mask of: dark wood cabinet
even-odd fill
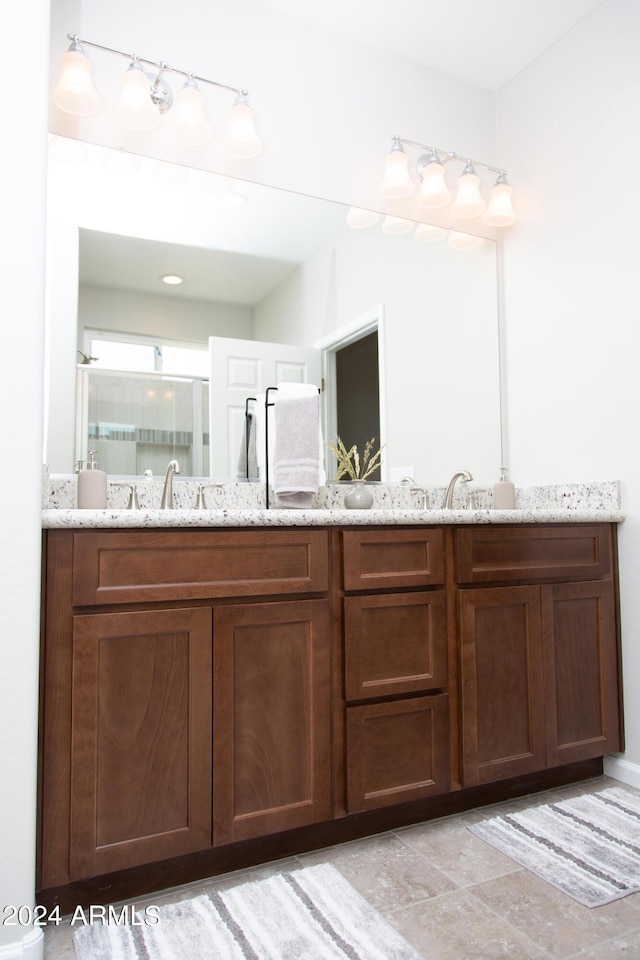
[[[73,671],[71,697],[73,720],[71,750],[70,877],[82,878],[198,850],[211,845],[211,610],[205,608],[76,616],[73,623]]]
[[[610,524],[535,525],[221,529],[51,530],[45,535],[40,718],[38,891],[50,905],[64,889],[74,904],[111,888],[112,878],[154,870],[162,887],[329,843],[460,809],[460,795],[498,798],[515,783],[539,783],[553,771],[586,764],[622,747],[615,527]]]
[[[499,556],[500,529],[486,531],[469,528],[457,531],[457,580],[489,583],[486,587],[458,590],[461,655],[461,701],[463,785],[475,785],[604,755],[621,749],[621,727],[619,713],[618,662],[612,529],[606,525],[570,526],[505,530],[505,557]],[[518,586],[496,584],[501,580],[510,585],[516,578],[532,581]],[[549,583],[562,573],[570,582]]]
[[[390,806],[448,791],[451,784],[449,703],[447,693],[449,683],[446,612],[444,535],[442,529],[345,531],[343,535],[344,569],[344,673],[346,748],[346,807],[348,813]],[[393,587],[393,592],[383,592],[385,588]]]
[[[466,590],[459,592],[462,692],[461,697],[463,782],[465,786],[488,782],[542,769],[545,765],[545,743],[543,657],[539,592],[537,587],[524,586]]]
[[[345,623],[345,694],[347,701],[385,697],[446,688],[448,684],[446,635],[446,600],[444,591],[438,590],[433,592],[379,594],[346,597],[344,601]]]
[[[347,710],[348,771],[347,786],[347,808],[350,814],[423,798],[446,791],[450,784],[449,729],[449,709],[446,694],[441,694],[351,706]]]
[[[214,841],[219,844],[274,833],[331,818],[330,753],[330,627],[329,606],[327,600],[304,600],[291,602],[222,607],[214,610],[215,677],[214,682],[214,764],[215,768]]]
[[[616,752],[622,748],[619,714],[619,697],[617,667],[617,646],[614,586],[610,580],[552,585],[541,588],[544,660],[546,678],[545,717],[547,733],[547,761],[550,766],[579,761]]]

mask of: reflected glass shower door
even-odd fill
[[[110,475],[141,476],[148,468],[156,475],[163,475],[171,458],[180,461],[182,474],[188,476],[203,476],[207,474],[209,461],[208,380],[148,373],[120,372],[87,367],[81,364],[78,368],[78,419],[76,435],[76,460],[87,461],[89,450],[95,450],[99,466]]]

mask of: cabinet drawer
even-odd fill
[[[443,694],[425,697],[351,707],[347,707],[347,806],[350,813],[393,805],[445,792],[450,789],[449,732],[449,708],[447,695]]]
[[[425,593],[391,594],[345,598],[345,694],[347,700],[358,700],[437,689],[447,685],[447,643],[444,591]]]
[[[328,590],[328,538],[325,530],[297,530],[227,531],[154,531],[79,533],[74,535],[73,566],[73,604],[80,605],[304,593]]]
[[[464,528],[455,531],[456,555],[456,578],[459,583],[514,581],[540,581],[550,579],[575,580],[592,580],[609,576],[611,568],[611,532],[608,524],[574,525],[563,524],[554,526]]]
[[[434,585],[444,583],[444,538],[442,529],[421,529],[414,530],[344,531],[343,536],[344,560],[344,589],[348,591]]]

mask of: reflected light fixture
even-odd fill
[[[384,219],[382,226],[382,232],[391,236],[400,236],[410,232],[413,230],[415,223],[406,219],[388,215]]]
[[[468,250],[474,248],[482,242],[482,237],[477,236],[453,230],[451,230],[449,234],[448,241],[450,247],[456,250]]]
[[[451,209],[452,214],[461,219],[476,219],[483,215],[483,223],[494,226],[507,226],[515,222],[516,217],[512,204],[512,190],[506,179],[506,170],[462,156],[454,151],[446,151],[398,136],[393,136],[391,150],[384,161],[384,174],[380,189],[382,196],[389,199],[401,199],[412,196],[417,186],[411,176],[409,157],[404,147],[416,148],[422,152],[415,163],[415,170],[420,186],[418,205],[429,210],[443,209],[451,203],[452,193],[447,180],[445,166],[457,162],[465,164],[458,181]],[[489,206],[482,194],[480,177],[477,170],[494,172],[498,177],[491,191]]]
[[[448,232],[446,228],[428,224],[421,223],[416,227],[415,234],[415,239],[421,242],[436,242],[444,238]]]
[[[346,220],[347,224],[354,229],[366,229],[371,227],[378,223],[381,215],[379,212],[372,211],[355,207],[350,207]]]
[[[213,137],[213,128],[206,114],[206,99],[199,85],[210,85],[235,93],[235,99],[228,116],[228,129],[222,144],[229,155],[238,159],[253,159],[262,152],[263,142],[256,130],[253,111],[248,102],[248,92],[192,73],[172,66],[162,61],[155,62],[68,33],[71,44],[61,61],[61,74],[53,92],[54,103],[63,111],[75,116],[86,117],[95,115],[101,109],[101,101],[92,79],[92,65],[83,48],[88,46],[128,59],[129,65],[123,78],[120,104],[117,109],[117,116],[122,125],[134,131],[147,132],[156,129],[160,124],[165,113],[170,113],[172,130],[177,139],[191,146],[200,146],[209,143]],[[172,73],[184,78],[182,89],[174,96],[166,76]]]

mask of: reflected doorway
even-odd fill
[[[378,334],[377,330],[335,351],[335,375],[337,432],[348,449],[355,444],[361,456],[368,441],[375,438],[374,448],[378,449],[380,438],[379,370]],[[370,474],[370,480],[381,480],[380,467]]]
[[[339,435],[349,447],[355,442],[361,454],[367,441],[376,437],[375,449],[386,445],[386,381],[384,303],[376,305],[346,325],[335,330],[313,345],[322,353],[323,391],[323,422],[326,440],[334,440]],[[388,467],[383,456],[381,470],[371,475],[371,479],[388,481]],[[336,462],[333,455],[327,455],[327,474],[330,483],[335,477]],[[342,367],[338,385],[338,364]],[[351,422],[352,413],[356,422]]]

